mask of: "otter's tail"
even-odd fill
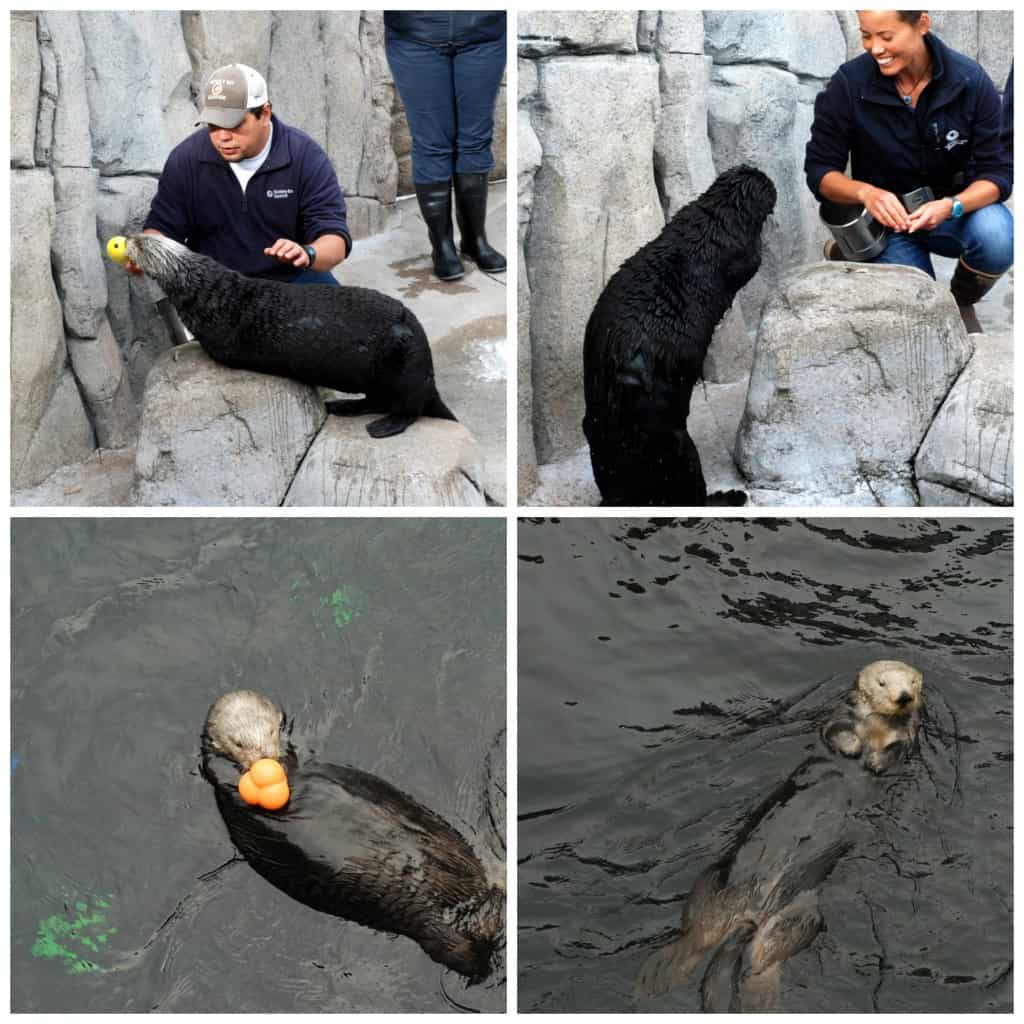
[[[422,415],[442,419],[458,422],[457,418],[445,404],[435,389],[433,396],[429,399],[422,412]]]

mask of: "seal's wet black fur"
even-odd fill
[[[380,411],[389,414],[366,427],[374,438],[399,434],[421,415],[456,420],[436,391],[429,342],[417,318],[400,301],[371,289],[322,285],[293,285],[246,277],[163,236],[135,235],[128,239],[128,257],[159,283],[207,354],[223,365],[291,378],[309,385],[362,394],[366,398],[328,402],[328,412],[347,415]]]
[[[584,379],[586,407],[583,429],[590,446],[593,471],[605,505],[703,506],[708,498],[698,452],[686,429],[692,389],[699,378],[714,329],[739,291],[759,270],[761,254],[760,234],[777,196],[771,180],[758,169],[742,164],[721,174],[702,196],[676,213],[658,236],[627,260],[608,282],[588,321],[584,347]]]

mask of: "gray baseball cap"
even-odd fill
[[[267,87],[263,76],[247,65],[235,63],[217,69],[211,73],[206,85],[203,99],[204,103],[197,125],[210,124],[232,130],[243,121],[248,110],[268,103]]]

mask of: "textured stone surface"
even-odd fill
[[[914,464],[919,486],[923,480],[957,492],[963,497],[954,504],[964,504],[970,495],[990,504],[1012,505],[1013,498],[1013,339],[1010,333],[977,337],[974,355],[946,398],[922,444]]]
[[[44,68],[36,158],[36,164],[86,168],[92,166],[92,141],[90,135],[90,112],[87,90],[88,60],[78,12],[69,11],[48,11],[39,13],[39,36]]]
[[[280,505],[297,468],[327,413],[315,389],[282,378],[223,367],[210,360],[197,343],[190,343],[162,356],[149,376],[142,415],[136,461],[135,504],[152,505],[246,506]]]
[[[51,247],[53,265],[67,333],[80,338],[96,338],[107,303],[106,279],[101,252],[96,235],[98,173],[91,169],[59,167],[54,174],[55,225]]]
[[[52,175],[40,169],[11,171],[11,276],[12,284],[10,369],[11,375],[11,464],[14,487],[31,486],[45,478],[56,466],[34,466],[29,456],[30,446],[56,390],[66,357],[61,309],[50,269],[50,249],[55,216]]]
[[[30,487],[40,483],[60,468],[87,458],[95,447],[94,433],[82,402],[74,376],[69,369],[62,369],[56,379],[56,384],[37,427],[29,443],[27,453],[15,476],[15,487]]]
[[[524,56],[545,56],[560,52],[589,53],[637,53],[637,12],[621,11],[590,11],[580,10],[568,11],[524,10],[519,13],[517,25],[519,53]]]
[[[759,333],[745,411],[736,442],[736,460],[753,488],[846,494],[862,483],[878,495],[880,504],[916,504],[912,483],[912,460],[935,414],[973,350],[950,295],[921,272],[908,267],[818,263],[792,273],[766,307]]]
[[[364,427],[376,417],[333,417],[329,417],[306,455],[287,494],[284,505],[304,507],[369,507],[373,506],[478,507],[486,504],[483,492],[483,460],[472,435],[462,424],[422,417],[399,436],[383,439],[371,439]]]
[[[535,177],[533,211],[526,251],[531,291],[531,328],[536,439],[540,461],[549,461],[575,451],[582,442],[582,346],[586,321],[605,283],[623,261],[659,232],[665,224],[650,159],[637,161],[637,152],[652,154],[658,107],[657,63],[647,57],[592,56],[583,59],[559,57],[542,62],[538,70],[541,101],[532,112],[532,123],[544,157]]]
[[[713,57],[716,64],[770,64],[782,67],[798,75],[827,79],[845,59],[846,41],[833,11],[708,11],[704,12],[705,52]]]
[[[690,11],[665,11],[657,12],[657,25],[653,43],[660,56],[671,54],[705,55],[705,37],[704,14],[700,9]]]
[[[11,121],[10,152],[11,166],[21,168],[34,167],[35,138],[39,107],[42,64],[37,37],[36,14],[31,11],[15,11],[10,14],[11,47],[10,54],[10,115]]]
[[[87,95],[93,164],[105,175],[132,173],[159,174],[170,149],[195,129],[196,109],[191,98],[192,66],[183,35],[178,11],[83,11],[79,16],[86,57],[85,91]]]
[[[294,14],[275,14],[270,11],[248,11],[241,17],[237,11],[181,11],[180,30],[192,67],[191,88],[194,95],[200,98],[210,73],[219,67],[236,62],[247,64],[265,75],[272,104],[277,108],[278,102],[272,72],[267,72],[270,66],[272,33],[276,36],[279,32],[287,36],[289,28],[287,22],[301,17]],[[306,75],[292,75],[293,80],[306,82],[315,81],[318,68],[311,63],[312,51],[307,49],[302,63],[292,67],[302,66]],[[302,20],[312,25],[316,24],[317,18],[306,15]],[[284,115],[288,108],[284,105],[281,111]]]
[[[62,467],[37,486],[13,492],[14,506],[93,507],[126,506],[130,504],[135,462],[135,450],[130,448],[115,450],[97,449],[84,460],[73,465]]]
[[[132,395],[124,362],[108,321],[105,317],[100,324],[97,338],[88,339],[68,338],[67,343],[72,368],[86,404],[96,435],[97,444],[103,448],[122,448],[133,444],[137,435],[138,408]]]

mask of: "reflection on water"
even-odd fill
[[[293,1011],[502,1009],[505,1001],[502,972],[473,988],[429,959],[415,943],[313,911],[268,884],[244,863],[215,871],[234,853],[210,787],[198,773],[199,733],[211,702],[228,689],[254,688],[275,699],[295,722],[291,738],[301,754],[374,772],[446,817],[476,847],[486,863],[501,862],[504,824],[505,524],[494,520],[54,520],[16,520],[13,531],[12,944],[13,1009],[20,1011]]]
[[[570,520],[520,523],[519,678],[519,1001],[521,1010],[701,1011],[700,981],[710,958],[707,953],[685,984],[655,998],[633,995],[640,966],[654,951],[679,938],[681,913],[699,876],[747,833],[764,844],[743,847],[747,865],[788,863],[785,835],[821,838],[830,828],[854,843],[819,887],[824,930],[781,971],[781,1003],[789,1012],[1003,1012],[1011,1006],[1011,841],[1012,681],[1010,608],[1012,531],[1009,520]],[[843,761],[850,815],[832,814],[837,795],[809,786],[772,827],[743,833],[753,811],[809,757],[828,756],[816,731],[864,665],[879,658],[904,659],[924,671],[926,711],[917,755],[879,779]]]

